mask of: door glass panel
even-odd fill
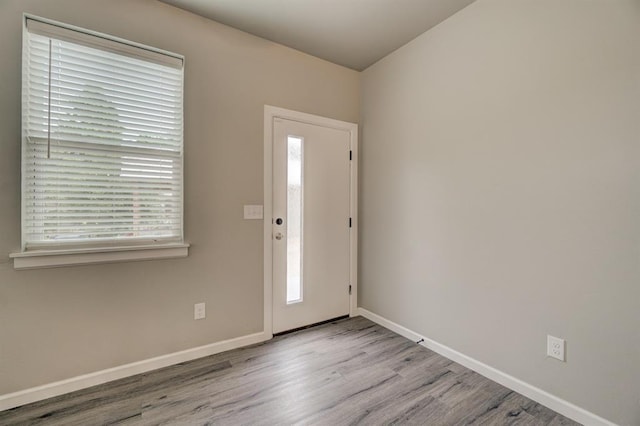
[[[302,231],[303,197],[303,155],[302,138],[292,136],[288,136],[287,147],[287,255],[287,304],[302,302]]]

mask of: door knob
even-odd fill
[[[279,232],[275,234],[275,238],[278,240],[281,240],[283,238],[283,234]]]
[[[281,218],[277,218],[275,221],[276,224],[278,225],[282,225],[283,223],[283,219]]]

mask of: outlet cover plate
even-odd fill
[[[565,361],[565,340],[547,334],[547,356],[557,359],[561,361]]]
[[[206,317],[206,307],[205,303],[196,303],[194,306],[194,320],[198,320],[203,319]]]

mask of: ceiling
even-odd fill
[[[356,70],[363,70],[388,54],[449,17],[475,0],[160,0],[167,3],[258,36]]]

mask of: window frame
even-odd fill
[[[181,69],[182,73],[180,92],[180,110],[182,125],[180,131],[180,181],[179,185],[180,215],[180,235],[174,239],[154,242],[153,237],[135,239],[131,241],[115,238],[99,241],[86,241],[74,243],[47,244],[41,247],[28,248],[25,232],[27,226],[24,159],[26,142],[24,109],[26,100],[22,95],[22,105],[21,166],[22,170],[21,185],[21,251],[9,255],[14,261],[14,269],[25,269],[66,266],[70,265],[187,257],[189,244],[184,241],[184,70],[184,56],[109,35],[28,14],[23,14],[22,27],[22,58],[23,76],[26,60],[25,45],[28,41],[29,25],[35,29],[34,33],[114,53]]]

